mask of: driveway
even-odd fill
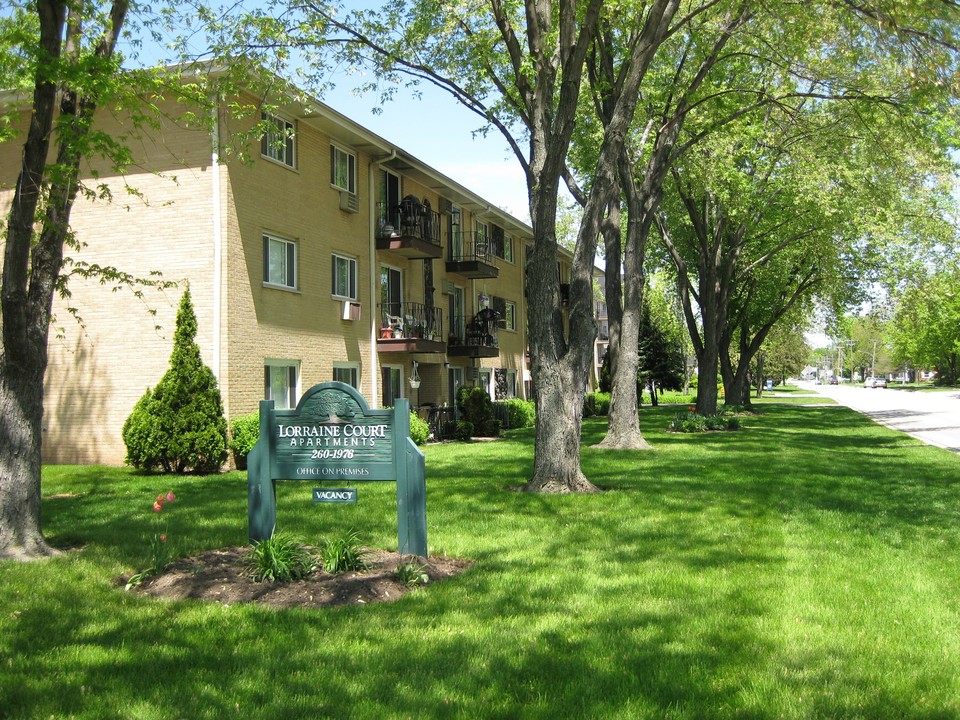
[[[939,392],[921,392],[895,389],[895,387],[870,389],[857,385],[815,385],[811,383],[798,383],[802,387],[807,388],[861,413],[888,427],[907,433],[929,444],[960,453],[960,393],[955,391]]]

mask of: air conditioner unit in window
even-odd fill
[[[452,280],[443,279],[441,283],[441,293],[449,295],[454,294],[455,290],[455,286]]]
[[[343,301],[342,306],[342,320],[359,321],[361,316],[361,304],[349,301]]]
[[[342,211],[353,213],[359,213],[359,198],[356,194],[346,191],[340,191],[339,200],[339,206]]]

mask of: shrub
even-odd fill
[[[254,543],[245,561],[255,582],[286,582],[302,578],[311,573],[317,567],[316,559],[310,551],[287,534],[274,533],[271,537]]]
[[[455,440],[468,441],[474,436],[474,427],[473,423],[467,420],[460,420],[456,422],[454,433]]]
[[[489,395],[485,389],[480,387],[458,389],[458,404],[461,409],[463,419],[472,423],[474,428],[478,430],[486,425],[493,417],[493,408]]]
[[[352,530],[342,536],[324,541],[321,550],[321,557],[324,571],[333,574],[348,571],[359,571],[367,568],[365,558],[369,555],[369,551],[361,545],[358,534]]]
[[[691,409],[675,414],[668,425],[667,431],[691,433],[696,433],[708,431],[738,430],[741,426],[739,417],[731,415],[720,414],[711,416],[701,416]]]
[[[231,439],[229,447],[234,454],[237,469],[242,470],[246,469],[246,458],[255,445],[259,438],[259,411],[249,414],[240,416],[234,419],[231,424]]]
[[[429,424],[412,411],[410,414],[410,437],[418,446],[426,444],[430,436],[430,431]]]
[[[482,424],[477,430],[477,435],[481,437],[500,437],[502,430],[502,420],[492,418],[482,423]]]
[[[591,417],[595,415],[601,416],[605,416],[609,413],[610,398],[610,394],[601,392],[593,392],[584,394],[583,409],[583,417]]]
[[[508,420],[507,427],[511,428],[517,428],[532,427],[535,425],[536,415],[535,405],[532,401],[524,400],[520,398],[510,398],[497,403],[506,408],[506,413]]]
[[[124,425],[123,439],[127,449],[127,462],[139,469],[181,473],[189,471],[200,474],[218,471],[227,456],[227,429],[221,396],[212,370],[202,362],[199,348],[195,341],[197,323],[188,287],[184,292],[178,309],[170,367],[155,388],[146,392],[137,403]]]

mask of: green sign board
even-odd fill
[[[317,482],[397,481],[399,552],[426,557],[427,551],[426,536],[424,456],[409,437],[409,401],[399,398],[394,409],[370,409],[363,397],[351,386],[336,381],[317,385],[305,392],[294,410],[275,410],[273,401],[260,401],[260,438],[248,457],[248,508],[249,534],[252,541],[271,537],[276,523],[276,502],[275,481],[280,480],[309,480]],[[356,502],[356,489],[351,500],[323,496],[324,489],[314,489],[314,502]]]

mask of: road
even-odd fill
[[[816,386],[811,383],[798,384],[853,409],[891,428],[905,432],[929,444],[960,453],[960,392],[914,392],[892,388],[871,389],[849,384]]]

